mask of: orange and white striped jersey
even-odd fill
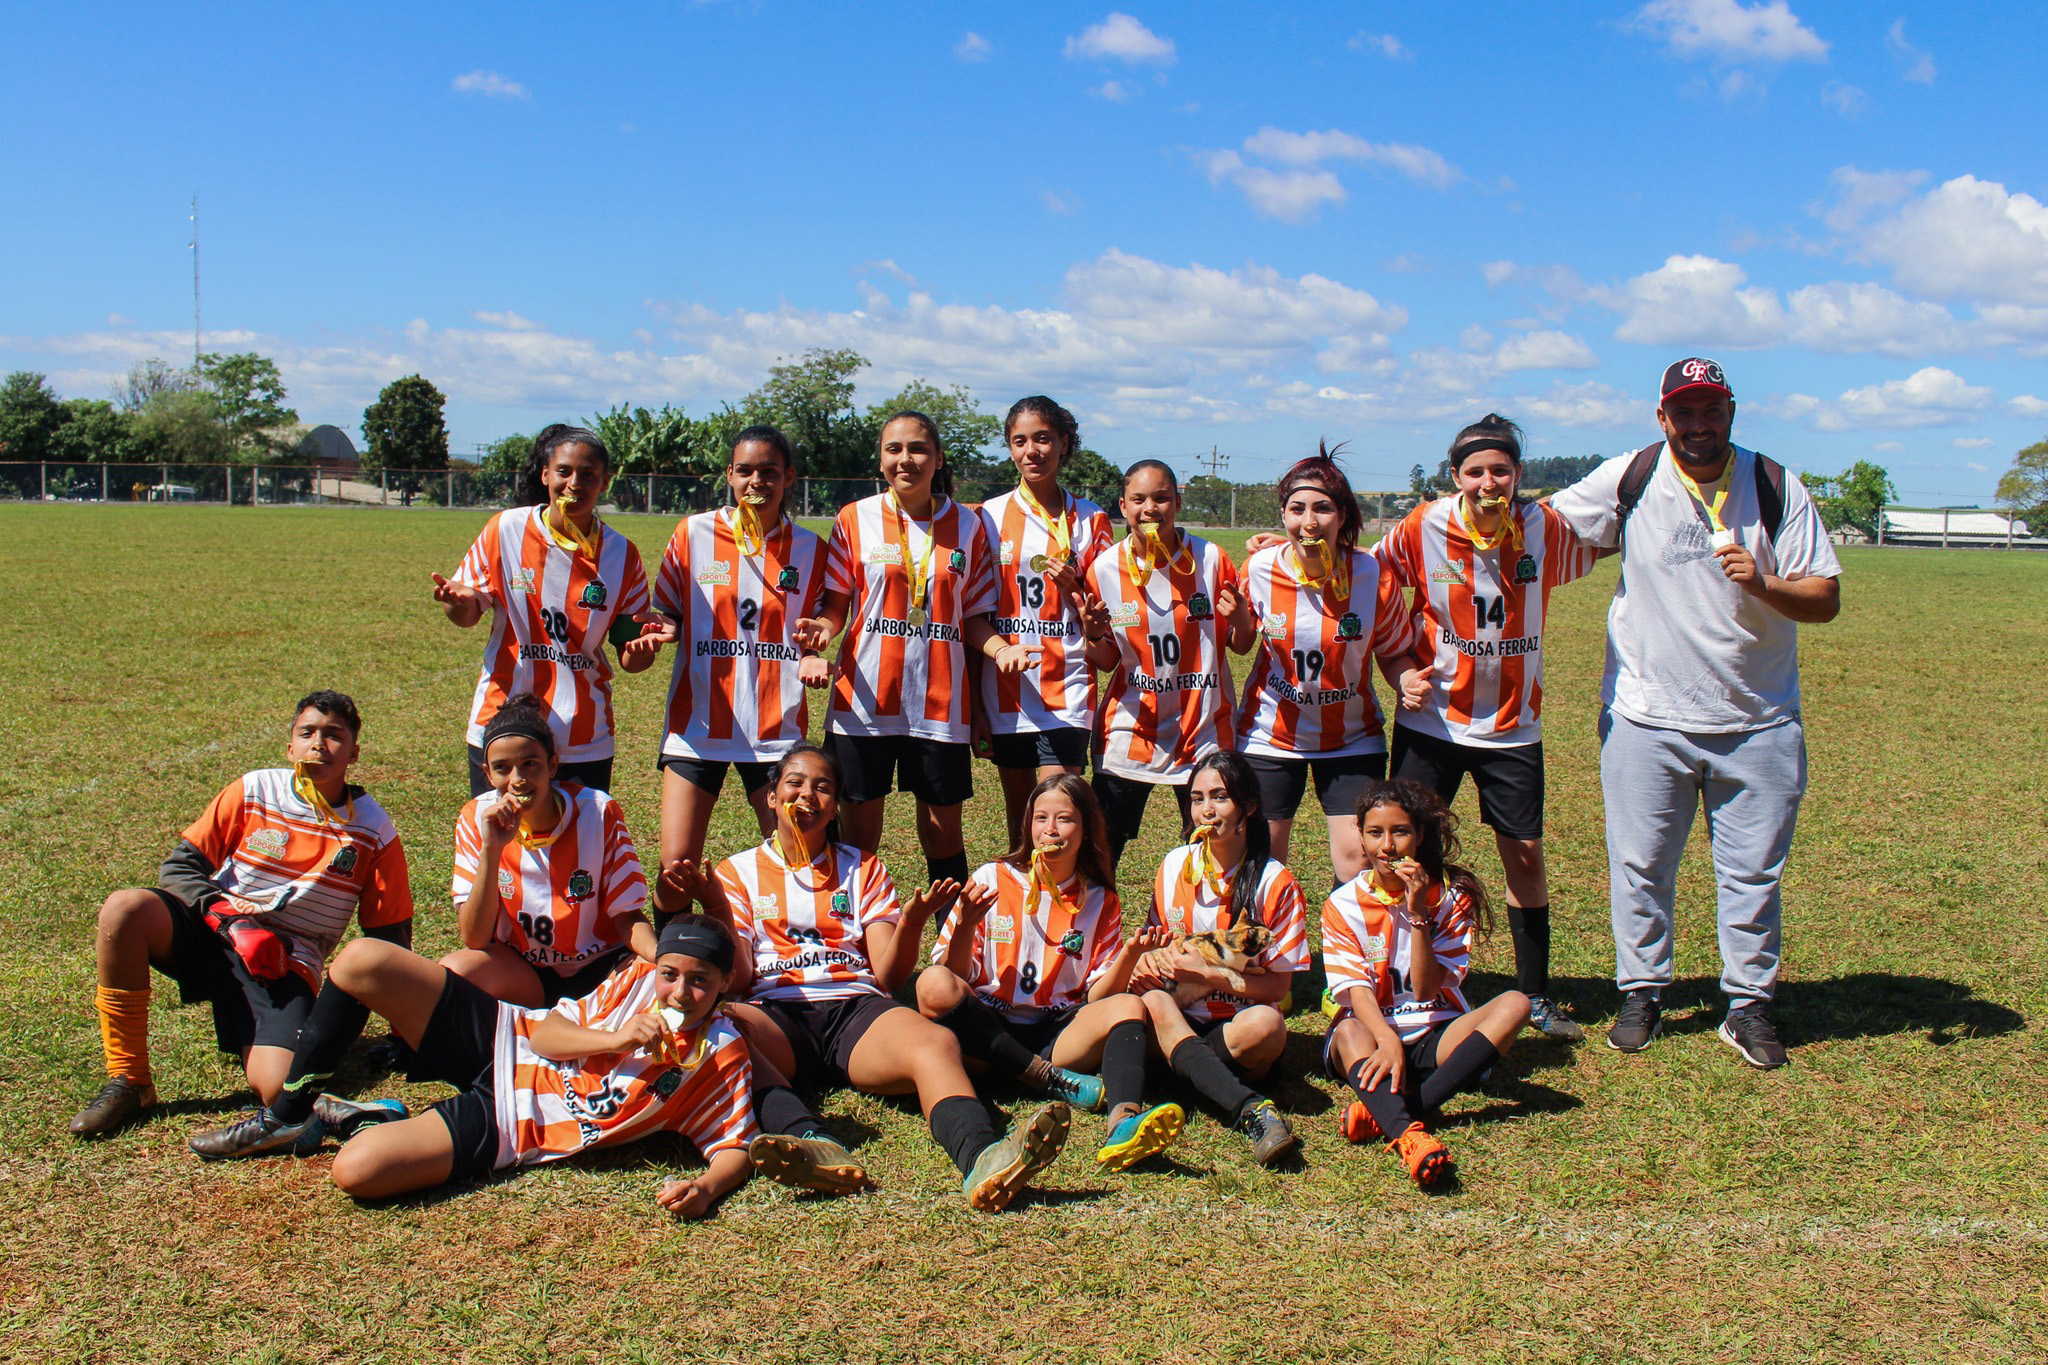
[[[533,1032],[553,1013],[580,1027],[604,1030],[622,1029],[635,1017],[659,1007],[654,963],[629,958],[588,996],[561,1001],[553,1010],[498,1005],[493,1072],[498,1139],[497,1168],[555,1161],[592,1148],[619,1145],[662,1131],[678,1131],[708,1159],[717,1152],[746,1146],[757,1134],[751,1096],[751,1071],[747,1044],[721,1011],[707,1020],[702,1058],[686,1069],[641,1051],[602,1053],[567,1062],[544,1058],[532,1049]]]
[[[508,509],[493,516],[458,567],[453,580],[486,594],[492,609],[490,633],[468,730],[468,744],[481,746],[485,725],[508,697],[529,690],[546,702],[560,760],[573,763],[614,757],[611,667],[603,648],[614,620],[630,620],[648,608],[649,588],[638,550],[624,533],[596,524],[598,563],[559,544],[543,523],[545,506]]]
[[[1517,504],[1520,542],[1499,541],[1483,552],[1472,544],[1459,511],[1460,496],[1455,494],[1416,506],[1373,550],[1385,574],[1412,591],[1417,663],[1432,669],[1430,698],[1420,712],[1399,711],[1395,723],[1463,744],[1506,748],[1539,742],[1543,640],[1550,590],[1588,574],[1595,563],[1595,548],[1580,541],[1561,516],[1536,503]]]
[[[1036,557],[1056,555],[1056,543],[1047,522],[1032,510],[1018,490],[985,501],[979,510],[985,536],[996,552],[997,599],[991,625],[1010,642],[1038,646],[1043,650],[1037,670],[1007,677],[986,666],[979,671],[984,715],[992,733],[1037,732],[1064,727],[1087,728],[1093,724],[1096,698],[1093,671],[1086,663],[1084,630],[1080,616],[1064,598],[1048,574],[1030,567]],[[1086,583],[1088,569],[1111,543],[1111,520],[1098,505],[1063,492],[1064,506],[1054,514],[1065,527],[1077,582]]]
[[[492,940],[505,943],[535,967],[570,968],[627,943],[632,924],[642,916],[649,888],[620,807],[608,794],[570,782],[555,783],[565,809],[552,843],[529,849],[515,837],[506,842],[493,873],[501,909]],[[458,911],[480,874],[481,822],[502,797],[489,791],[465,804],[456,827],[452,889]]]
[[[836,844],[802,868],[790,869],[772,840],[721,862],[716,873],[728,898],[741,951],[753,954],[756,976],[749,996],[756,999],[827,999],[882,992],[866,950],[865,934],[872,926],[900,921],[901,910],[894,884],[880,860],[849,845]]]
[[[1128,779],[1158,783],[1183,781],[1200,758],[1225,745],[1235,747],[1233,685],[1225,642],[1227,625],[1214,608],[1221,588],[1238,584],[1237,569],[1220,547],[1183,531],[1183,554],[1142,576],[1127,548],[1129,540],[1095,559],[1088,578],[1093,594],[1107,607],[1120,658],[1102,700],[1097,726],[1096,759],[1097,768]]]
[[[1242,577],[1261,636],[1239,709],[1238,728],[1242,752],[1280,758],[1369,754],[1385,751],[1384,723],[1372,686],[1372,657],[1404,656],[1412,649],[1413,627],[1398,591],[1372,555],[1355,549],[1349,555],[1350,582],[1343,598],[1296,580],[1289,544],[1258,551],[1246,564]]]
[[[1471,1009],[1461,988],[1469,968],[1476,921],[1470,900],[1462,894],[1435,883],[1428,889],[1435,922],[1433,941],[1427,945],[1442,966],[1443,976],[1438,992],[1428,1000],[1416,1000],[1411,988],[1411,956],[1421,938],[1404,919],[1362,886],[1369,871],[1340,888],[1326,901],[1321,918],[1321,943],[1329,989],[1340,1005],[1340,1018],[1349,1013],[1346,991],[1363,985],[1377,1001],[1403,1042],[1413,1042],[1435,1024],[1456,1019]]]
[[[317,989],[323,979],[324,965],[354,916],[365,930],[406,922],[414,912],[406,858],[393,822],[376,800],[354,788],[338,813],[339,823],[327,822],[295,789],[292,769],[252,770],[229,784],[181,835],[215,866],[211,880],[226,896],[234,913],[247,915],[279,936],[289,948],[290,967]]]
[[[846,594],[850,605],[827,722],[829,731],[859,736],[906,736],[964,744],[971,739],[963,623],[993,610],[996,602],[995,566],[978,514],[949,499],[941,500],[930,522],[919,522],[900,515],[891,496],[882,493],[841,508],[826,557],[827,591]],[[927,589],[922,605],[911,602],[911,570],[928,563]]]
[[[653,606],[679,624],[679,642],[672,670],[662,755],[716,761],[762,761],[776,758],[807,735],[806,696],[797,674],[802,651],[790,636],[795,620],[817,615],[824,591],[824,540],[786,519],[765,534],[760,552],[744,555],[736,539],[732,508],[690,516],[678,525],[664,554],[653,593]]]
[[[1113,888],[1090,884],[1083,890],[1079,876],[1061,888],[1070,901],[1062,906],[1045,893],[1032,896],[1030,873],[998,860],[977,868],[970,881],[995,891],[996,901],[976,927],[969,988],[982,1000],[1012,1020],[1027,1023],[1084,1002],[1088,989],[1109,969],[1122,943],[1122,906]],[[949,916],[932,951],[931,962],[944,966],[950,953],[960,915]]]
[[[1148,923],[1180,935],[1212,932],[1231,927],[1233,879],[1228,869],[1217,886],[1194,874],[1200,850],[1196,844],[1177,846],[1167,854],[1156,874]],[[1270,945],[1248,965],[1254,970],[1291,974],[1309,967],[1305,899],[1293,874],[1284,864],[1269,858],[1262,869],[1256,895],[1257,921],[1274,931]],[[1184,1008],[1184,1013],[1198,1022],[1229,1018],[1256,1002],[1226,991],[1216,991]]]

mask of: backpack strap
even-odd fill
[[[1623,544],[1627,520],[1640,500],[1655,470],[1658,453],[1662,450],[1664,442],[1660,441],[1643,448],[1633,455],[1619,483],[1616,503],[1617,545]]]
[[[1777,539],[1784,519],[1786,471],[1781,464],[1760,453],[1755,453],[1755,481],[1762,525],[1768,536],[1773,542]]]
[[[1782,465],[1761,453],[1755,453],[1754,474],[1761,523],[1767,535],[1775,542],[1784,520],[1786,471]],[[1635,453],[1621,479],[1617,491],[1617,537],[1619,542],[1625,534],[1626,520],[1639,502],[1655,470],[1657,457],[1665,443],[1658,442]]]

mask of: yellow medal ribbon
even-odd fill
[[[1493,537],[1485,537],[1472,522],[1467,497],[1461,494],[1457,499],[1457,511],[1462,528],[1475,551],[1484,553],[1502,544],[1510,555],[1518,553],[1522,546],[1520,519],[1515,515],[1511,499],[1498,500],[1497,506],[1501,509],[1502,521]]]
[[[1227,890],[1222,869],[1216,861],[1210,845],[1214,830],[1203,825],[1194,831],[1191,842],[1196,852],[1187,859],[1182,871],[1182,880],[1189,886],[1203,885],[1207,887],[1213,897],[1220,902],[1227,900]]]
[[[681,1012],[668,1007],[658,1007],[652,1011],[662,1022],[664,1031],[660,1040],[649,1050],[655,1058],[687,1072],[696,1068],[707,1054],[713,1018],[708,1016],[700,1027],[694,1045],[685,1052],[682,1039],[676,1031],[683,1016]]]
[[[563,835],[567,813],[566,808],[551,785],[548,793],[550,801],[558,809],[553,831],[545,835],[534,834],[531,819],[531,806],[522,811],[516,840],[523,848],[536,851],[547,848]]]
[[[1179,533],[1179,551],[1170,557],[1165,552],[1156,523],[1136,523],[1123,542],[1128,573],[1133,582],[1143,585],[1163,561],[1170,572],[1194,572],[1195,564],[1191,542],[1185,533]]]
[[[1058,884],[1047,869],[1046,862],[1049,854],[1058,851],[1064,846],[1041,845],[1032,852],[1029,888],[1035,906],[1037,897],[1041,894],[1051,897],[1055,904],[1073,910],[1071,904]]]
[[[316,819],[323,823],[343,825],[353,819],[353,797],[345,797],[345,808],[339,815],[320,792],[308,772],[308,764],[302,760],[294,760],[293,791],[315,811]]]
[[[1047,526],[1054,559],[1061,564],[1072,562],[1071,535],[1069,523],[1073,515],[1070,498],[1064,493],[1061,513],[1056,519],[1041,505],[1027,485],[1020,481],[1017,491],[1028,509],[1039,517]]]
[[[931,518],[932,527],[926,538],[926,543],[922,557],[914,554],[911,547],[911,519],[891,488],[888,493],[889,501],[897,517],[904,555],[904,566],[910,581],[910,607],[914,609],[926,605],[932,563],[936,547],[936,523],[940,508],[935,499]]]
[[[557,544],[566,550],[584,553],[594,565],[598,563],[599,556],[597,547],[603,533],[602,522],[594,522],[595,534],[586,536],[569,515],[568,509],[572,500],[565,494],[553,504],[549,514],[543,514],[543,524]]]
[[[1339,606],[1348,600],[1351,583],[1348,556],[1334,554],[1326,542],[1317,538],[1306,538],[1297,545],[1288,546],[1288,561],[1291,572],[1300,586],[1312,586],[1332,597]],[[1326,563],[1322,574],[1311,575],[1307,568],[1301,550],[1313,546],[1311,553]]]
[[[1735,461],[1731,453],[1714,483],[1705,490],[1694,480],[1674,458],[1672,464],[1674,471],[1690,494],[1705,512],[1714,531],[1725,533],[1728,529],[1722,519],[1721,513],[1729,494]],[[1706,493],[1710,491],[1714,494],[1710,502]]]
[[[793,856],[787,842],[783,839],[782,832],[778,827],[777,836],[778,851],[786,864],[791,870],[809,866],[813,862],[815,855],[811,854],[801,829],[796,824],[797,808],[795,802],[785,802],[783,809],[789,820],[789,830],[795,842],[797,856]]]
[[[735,539],[741,554],[749,557],[761,553],[765,545],[765,532],[760,520],[759,507],[766,500],[757,496],[741,499],[736,508],[734,523]]]

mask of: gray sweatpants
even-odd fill
[[[1641,725],[1606,709],[1599,721],[1612,922],[1620,989],[1663,988],[1674,981],[1674,903],[1677,872],[1696,811],[1704,804],[1717,886],[1717,919],[1723,989],[1733,1004],[1769,1000],[1775,992],[1780,959],[1781,882],[1808,773],[1802,723],[1797,719],[1764,729],[1731,734],[1700,734]]]

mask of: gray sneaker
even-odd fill
[[[1556,1003],[1546,996],[1536,995],[1530,997],[1530,1013],[1529,1024],[1548,1038],[1574,1042],[1584,1039],[1585,1029],[1566,1016]]]
[[[1789,1059],[1785,1047],[1760,1004],[1731,1009],[1718,1031],[1719,1038],[1737,1051],[1750,1066],[1766,1070],[1784,1066]]]
[[[1661,1032],[1661,1004],[1651,988],[1638,988],[1627,995],[1617,1018],[1607,1034],[1607,1047],[1631,1053],[1643,1051]]]
[[[289,1125],[281,1123],[266,1106],[227,1126],[195,1135],[189,1143],[192,1152],[207,1160],[236,1159],[276,1153],[306,1156],[318,1149],[324,1137],[324,1127],[318,1113],[310,1114],[303,1123]]]

